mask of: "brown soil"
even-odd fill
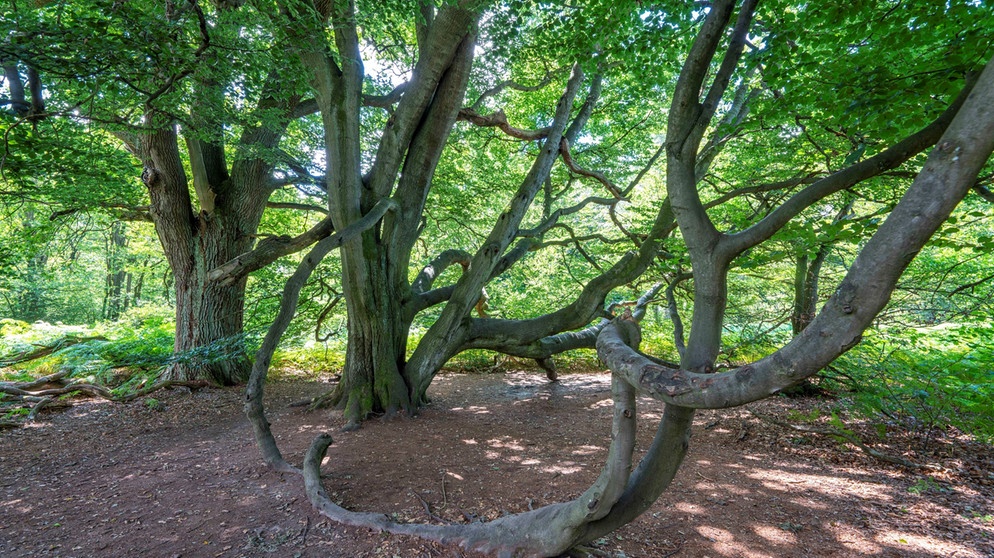
[[[301,478],[267,471],[262,465],[241,407],[242,391],[236,388],[155,394],[157,400],[124,405],[92,400],[81,401],[69,409],[43,414],[40,422],[0,434],[0,556],[286,557],[479,557],[433,543],[336,525],[316,514],[304,497]],[[655,506],[634,523],[595,544],[599,551],[618,557],[842,557],[847,556],[994,557],[994,451],[968,440],[943,438],[924,456],[910,452],[914,439],[895,438],[877,448],[943,466],[930,473],[888,465],[824,437],[801,434],[756,418],[746,408],[698,413],[689,455],[676,481]],[[372,420],[357,432],[337,432],[325,466],[329,494],[348,508],[385,512],[406,521],[432,521],[429,513],[449,521],[485,520],[577,496],[596,477],[609,441],[611,407],[608,374],[567,374],[555,385],[533,371],[471,375],[450,373],[439,376],[431,390],[433,405],[414,419]],[[271,383],[266,396],[271,420],[285,456],[297,463],[315,434],[340,424],[340,416],[308,412],[288,404],[324,392],[328,384],[294,380]],[[750,407],[785,420],[790,408],[811,409],[824,401],[772,399]],[[651,400],[640,400],[640,447],[648,447],[661,406]]]

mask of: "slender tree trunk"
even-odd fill
[[[106,264],[107,272],[102,315],[105,320],[116,321],[125,309],[127,302],[127,294],[125,290],[125,282],[128,274],[124,268],[127,239],[124,232],[124,223],[116,222],[112,225],[107,245]]]
[[[828,253],[828,246],[823,244],[814,258],[810,258],[805,254],[798,254],[795,270],[794,287],[794,300],[791,317],[792,335],[796,336],[810,324],[816,314],[819,290],[818,285],[821,267]]]

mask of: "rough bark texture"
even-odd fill
[[[323,48],[323,29],[303,29],[298,52],[313,74],[312,82],[324,123],[328,164],[338,172],[328,174],[329,215],[338,231],[351,225],[379,201],[392,197],[400,210],[386,217],[381,224],[342,245],[342,280],[348,316],[348,344],[342,381],[329,399],[343,407],[350,428],[372,413],[413,412],[423,400],[410,388],[405,360],[408,328],[413,315],[405,306],[414,296],[406,274],[432,176],[463,99],[475,42],[475,22],[478,14],[458,4],[445,5],[425,23],[419,59],[411,82],[405,86],[380,143],[371,169],[363,176],[359,163],[361,156],[359,121],[363,75],[354,18],[355,4],[347,2],[334,6],[329,13],[335,29],[334,40],[340,65]]]
[[[309,71],[323,121],[329,167],[337,170],[327,176],[330,220],[336,230],[344,229],[384,198],[394,199],[400,209],[386,216],[378,226],[342,245],[342,281],[348,316],[348,345],[342,382],[319,403],[344,407],[347,427],[354,427],[372,413],[415,412],[426,399],[426,391],[433,377],[450,357],[469,348],[484,348],[541,359],[578,345],[593,346],[591,331],[569,335],[604,315],[604,300],[612,289],[638,278],[655,256],[658,242],[673,229],[672,216],[666,205],[650,238],[589,285],[574,302],[558,312],[530,320],[494,320],[486,317],[486,284],[538,246],[537,238],[565,216],[593,203],[610,206],[629,193],[634,183],[622,192],[602,173],[582,169],[572,160],[568,147],[578,139],[598,100],[602,84],[601,75],[592,76],[586,100],[574,114],[574,102],[586,78],[576,70],[555,108],[553,123],[534,133],[516,133],[503,116],[483,117],[462,106],[474,54],[479,4],[468,0],[426,9],[418,24],[418,59],[410,81],[384,97],[372,100],[362,96],[363,69],[358,46],[354,1],[314,7],[322,17],[293,19],[292,33],[297,52]],[[473,253],[460,250],[447,251],[426,266],[413,282],[409,281],[411,254],[421,232],[425,205],[439,158],[457,118],[510,131],[513,138],[542,142],[540,153],[482,246]],[[590,198],[572,207],[546,211],[542,225],[527,232],[520,225],[559,157],[576,173],[596,179],[610,191],[612,198]],[[367,171],[361,174],[358,108],[366,101],[392,110]],[[440,316],[424,336],[409,360],[406,356],[409,326],[420,311],[444,303]],[[455,284],[432,288],[442,270],[458,261],[464,272]],[[227,281],[253,265],[249,256],[218,270],[217,277]],[[323,26],[329,19],[335,32],[328,42]],[[303,237],[282,244],[304,244]],[[469,317],[475,307],[479,318]]]
[[[273,187],[271,176],[275,164],[265,155],[278,145],[300,99],[279,90],[284,85],[275,78],[262,92],[253,110],[268,116],[262,125],[246,126],[230,150],[234,152],[233,162],[228,164],[222,131],[225,122],[209,101],[220,94],[225,85],[205,79],[196,79],[189,123],[185,123],[182,143],[173,117],[148,106],[143,128],[133,133],[116,133],[143,164],[142,178],[150,197],[149,213],[175,279],[176,311],[176,362],[166,374],[173,379],[206,379],[219,384],[240,383],[248,378],[250,364],[241,343],[247,271],[218,282],[221,273],[214,270],[249,252]],[[188,155],[191,172],[188,177],[180,150],[182,144]]]
[[[888,301],[901,275],[913,258],[972,187],[980,171],[994,150],[994,61],[987,66],[915,180],[895,208],[859,254],[838,288],[811,323],[786,346],[757,362],[716,374],[701,373],[685,363],[680,370],[664,367],[624,349],[624,338],[605,331],[599,341],[615,348],[603,350],[613,371],[623,373],[655,396],[671,404],[697,408],[716,408],[740,405],[772,394],[815,373],[859,342],[862,333]]]
[[[135,149],[145,166],[142,177],[150,196],[150,212],[161,244],[175,278],[176,310],[175,351],[181,358],[166,374],[173,379],[207,379],[220,384],[231,384],[246,380],[249,371],[248,360],[241,350],[231,358],[204,364],[182,358],[189,351],[227,340],[236,339],[242,332],[245,280],[230,286],[221,286],[208,280],[209,271],[250,248],[251,238],[239,233],[257,228],[264,206],[238,197],[234,188],[226,198],[227,203],[216,205],[212,213],[194,213],[180,154],[175,126],[163,122],[157,131],[137,139]]]

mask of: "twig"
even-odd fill
[[[445,509],[447,506],[447,497],[445,483],[445,479],[444,474],[441,480],[441,493],[443,497],[443,503],[440,509]]]
[[[426,514],[429,518],[429,519],[437,521],[442,523],[449,524],[449,521],[435,514],[430,510],[430,506],[426,500],[425,500],[418,494],[412,490],[411,494],[415,496],[422,504]]]
[[[299,544],[301,546],[305,546],[306,542],[306,538],[309,532],[310,526],[310,517],[306,515],[305,520],[305,525],[302,529],[300,534],[301,540]]]

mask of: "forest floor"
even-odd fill
[[[156,400],[121,404],[85,399],[68,409],[43,413],[34,424],[0,433],[0,556],[227,557],[479,557],[453,547],[334,524],[316,513],[305,498],[301,478],[269,471],[263,466],[242,410],[241,388],[155,393]],[[668,492],[640,519],[594,544],[598,550],[616,557],[994,557],[994,450],[960,437],[934,440],[927,454],[913,452],[920,439],[892,436],[883,444],[868,430],[863,440],[877,439],[875,448],[943,467],[929,472],[890,465],[824,436],[800,433],[758,418],[751,410],[787,421],[791,408],[806,412],[826,404],[824,400],[775,398],[742,408],[698,413],[687,461]],[[429,392],[434,402],[419,417],[370,421],[356,432],[337,432],[342,419],[333,412],[309,412],[289,404],[324,392],[330,384],[292,378],[267,385],[268,416],[286,457],[297,464],[316,433],[331,429],[335,439],[324,467],[329,495],[350,509],[384,512],[404,521],[433,521],[429,513],[449,521],[485,520],[577,496],[594,480],[607,451],[611,421],[610,376],[606,373],[569,373],[552,385],[538,372],[518,371],[486,374],[443,373]],[[640,398],[639,447],[648,447],[662,405]]]

